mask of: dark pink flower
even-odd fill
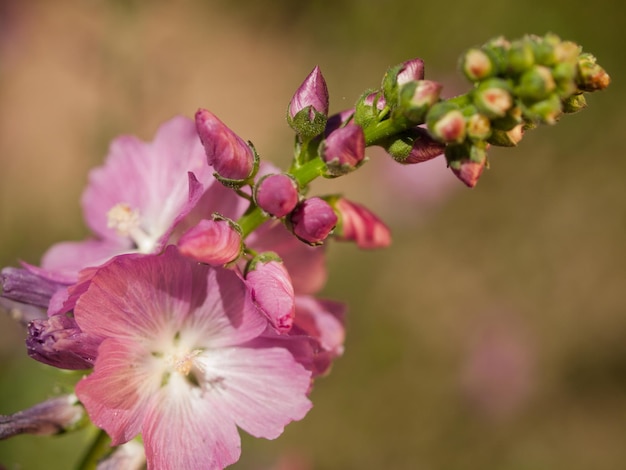
[[[363,161],[365,157],[365,137],[362,127],[356,124],[349,124],[339,128],[332,132],[320,146],[320,153],[322,158],[326,163],[329,174],[333,176],[339,176],[347,173],[357,168]]]
[[[293,119],[300,112],[304,110],[308,112],[310,121],[314,121],[314,112],[324,115],[328,115],[329,101],[329,96],[325,80],[318,66],[316,66],[296,91],[289,105],[289,116]]]
[[[304,416],[311,406],[306,394],[310,384],[310,375],[284,347],[263,347],[254,341],[265,330],[267,323],[252,303],[244,283],[233,271],[194,263],[181,256],[173,246],[159,256],[120,256],[96,272],[87,290],[78,300],[75,310],[76,321],[84,333],[105,338],[100,346],[94,373],[79,382],[76,392],[93,422],[110,434],[113,446],[124,443],[141,433],[149,468],[223,468],[239,459],[240,447],[237,425],[255,437],[275,438],[281,434],[285,425]]]
[[[255,168],[255,157],[252,148],[212,113],[204,109],[200,109],[196,112],[195,119],[197,132],[204,148],[208,163],[220,177],[232,180],[244,180],[253,175]]]

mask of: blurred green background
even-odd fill
[[[405,0],[236,1],[0,1],[0,8],[0,265],[15,265],[19,259],[35,263],[51,243],[87,236],[78,202],[89,168],[102,163],[110,139],[123,132],[151,139],[159,123],[178,113],[192,116],[198,107],[207,107],[242,136],[254,142],[262,157],[278,163],[288,162],[293,138],[283,116],[295,88],[316,64],[321,67],[330,89],[332,113],[350,107],[365,88],[377,87],[386,67],[418,55],[426,61],[426,78],[443,82],[450,95],[468,89],[455,67],[462,51],[501,34],[513,39],[527,33],[554,32],[594,53],[614,80],[609,90],[588,96],[589,109],[564,118],[557,126],[530,131],[516,149],[493,149],[490,153],[491,168],[470,191],[446,171],[443,160],[400,169],[376,151],[363,169],[347,177],[317,185],[317,191],[343,192],[352,199],[370,204],[394,230],[394,244],[386,251],[363,253],[348,245],[332,244],[329,250],[330,278],[324,295],[350,304],[345,355],[337,362],[330,376],[317,381],[312,396],[315,406],[305,420],[289,425],[281,438],[273,442],[244,437],[242,460],[231,468],[256,470],[371,469],[474,470],[617,469],[626,467],[626,203],[624,127],[624,6],[616,0],[563,0],[418,2]],[[0,318],[0,415],[15,412],[55,394],[69,378],[25,357],[24,331],[5,315]],[[24,436],[0,442],[0,463],[9,469],[69,469],[78,461],[87,435],[80,433],[53,438]]]

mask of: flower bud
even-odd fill
[[[44,308],[48,308],[50,300],[54,294],[62,285],[58,283],[47,279],[34,273],[27,269],[10,267],[0,270],[0,283],[2,287],[2,297],[18,302]]]
[[[208,264],[212,266],[221,266],[232,262],[239,258],[242,252],[243,247],[241,230],[232,220],[215,215],[213,220],[203,219],[195,226],[185,232],[180,238],[177,243],[180,253],[197,261]]]
[[[556,84],[552,75],[551,70],[547,66],[535,65],[522,74],[520,78],[518,87],[516,89],[517,94],[526,102],[536,102],[547,98],[556,88]]]
[[[570,96],[562,101],[563,111],[565,113],[574,113],[583,109],[587,106],[586,101],[584,94],[581,93]]]
[[[259,309],[268,319],[275,330],[281,334],[289,331],[293,324],[295,312],[295,294],[291,279],[288,272],[281,259],[274,252],[265,252],[255,257],[246,268],[245,280],[251,292],[252,299]]]
[[[252,176],[256,170],[258,164],[256,155],[252,148],[214,115],[205,109],[199,109],[195,116],[196,128],[206,154],[208,164],[213,167],[217,175],[223,179],[237,181],[245,180]]]
[[[298,203],[299,195],[297,182],[290,176],[286,174],[270,174],[261,178],[255,186],[254,193],[254,199],[256,204],[264,211],[270,215],[279,218],[284,216],[291,212]]]
[[[322,158],[326,163],[329,176],[341,176],[357,168],[363,161],[365,157],[365,138],[363,130],[358,124],[349,124],[332,132],[320,145],[320,154]]]
[[[492,132],[490,136],[487,140],[487,142],[493,145],[507,147],[512,147],[517,145],[521,140],[523,136],[524,131],[523,124],[519,124],[511,130],[506,131],[495,129]]]
[[[493,119],[505,116],[507,112],[513,105],[513,99],[510,92],[510,87],[506,81],[496,78],[492,78],[481,83],[476,89],[473,94],[473,103],[481,113],[485,114],[489,119]]]
[[[328,119],[324,132],[326,137],[335,130],[345,125],[352,120],[355,113],[355,109],[348,109],[332,115]]]
[[[584,53],[580,55],[578,62],[578,72],[576,81],[578,86],[581,91],[595,91],[604,89],[610,85],[610,77],[602,67],[596,63],[596,59],[592,54]]]
[[[467,137],[471,140],[486,140],[491,134],[491,122],[486,116],[478,112],[475,106],[471,105],[461,109],[466,121],[466,131]]]
[[[389,68],[385,74],[382,81],[382,91],[386,101],[393,106],[398,100],[398,90],[404,85],[413,81],[423,80],[424,76],[424,63],[422,59],[416,58]]]
[[[321,245],[337,224],[338,219],[336,214],[330,205],[325,201],[318,197],[312,197],[299,203],[289,217],[289,222],[292,232],[301,240],[311,245]]]
[[[428,129],[435,138],[442,142],[451,143],[460,143],[464,141],[466,134],[465,118],[457,106],[449,102],[441,102],[434,105],[429,111],[426,117],[426,121]]]
[[[460,145],[449,145],[446,149],[446,157],[449,166],[453,173],[468,187],[473,188],[477,183],[487,163],[486,152],[487,143],[479,143],[469,144],[465,143]]]
[[[442,87],[440,83],[428,80],[420,80],[411,82],[403,86],[400,91],[399,102],[398,108],[394,112],[401,115],[415,124],[423,124],[427,112],[433,105],[439,101]]]
[[[514,75],[518,75],[524,72],[534,65],[534,57],[532,45],[528,39],[524,37],[524,39],[512,42],[510,47],[506,53],[506,65],[507,73]]]
[[[38,361],[59,368],[73,370],[87,369],[93,367],[101,339],[89,336],[82,332],[74,318],[63,314],[51,316],[47,319],[35,319],[28,325],[28,336],[26,340],[28,355]]]
[[[371,249],[384,248],[390,245],[391,241],[391,234],[389,228],[374,214],[362,205],[352,202],[340,196],[329,201],[339,215],[339,221],[336,229],[334,233],[334,237],[342,241],[354,241],[360,249]]]
[[[290,126],[301,136],[307,140],[318,135],[323,132],[326,124],[329,106],[329,96],[325,80],[318,66],[316,66],[296,91],[288,107],[287,119]]]
[[[426,129],[421,127],[417,127],[403,132],[390,138],[385,141],[378,142],[377,145],[381,145],[397,162],[404,164],[412,164],[424,162],[443,154],[445,149],[445,144],[433,139]]]
[[[496,64],[490,55],[485,51],[479,48],[471,48],[461,57],[460,64],[461,71],[470,81],[474,82],[479,81],[492,76],[496,74]]]
[[[376,91],[368,90],[358,99],[355,109],[354,118],[354,122],[364,128],[377,123],[380,121],[380,115],[387,105],[387,102],[381,91]]]
[[[527,107],[523,110],[524,116],[528,121],[540,122],[548,124],[555,124],[563,112],[562,107],[562,103],[557,94],[554,94],[545,100],[539,101]]]
[[[72,430],[80,424],[85,416],[84,408],[79,404],[76,396],[72,394],[59,396],[45,401],[25,410],[6,416],[0,415],[0,440],[21,434],[48,435],[60,434],[66,431]]]

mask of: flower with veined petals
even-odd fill
[[[97,237],[79,242],[64,242],[53,246],[45,254],[42,260],[42,268],[55,274],[55,279],[62,275],[71,283],[75,281],[80,270],[89,266],[97,266],[118,254],[134,252],[145,253],[157,253],[163,248],[175,227],[194,207],[205,191],[213,186],[219,186],[206,162],[205,154],[196,132],[194,122],[189,118],[178,116],[164,123],[158,130],[152,142],[144,142],[132,136],[120,136],[112,142],[105,164],[91,171],[88,185],[82,196],[82,204],[86,222]]]
[[[301,419],[312,406],[306,396],[310,383],[310,373],[301,366],[286,348],[268,347],[254,341],[266,328],[266,321],[255,308],[243,281],[232,271],[194,263],[181,256],[174,247],[168,247],[164,254],[148,256],[126,255],[117,257],[94,274],[85,293],[79,298],[74,312],[77,323],[85,333],[102,338],[94,372],[79,382],[76,392],[93,422],[110,434],[113,446],[123,443],[142,433],[149,469],[220,469],[237,461],[240,453],[240,442],[236,426],[257,437],[277,438],[289,422]]]

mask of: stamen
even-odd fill
[[[132,209],[130,205],[126,203],[118,203],[111,208],[107,213],[107,227],[115,229],[117,234],[123,237],[129,237],[135,244],[140,251],[144,253],[150,253],[154,246],[154,241],[141,227],[141,216],[138,210]]]

